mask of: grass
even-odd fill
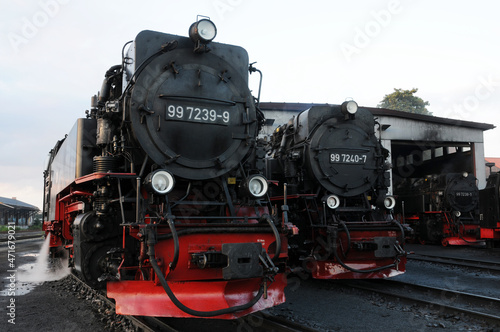
[[[42,229],[42,225],[40,224],[35,224],[37,225],[33,225],[26,228],[24,227],[15,226],[15,230],[16,232],[29,231],[41,231]],[[9,228],[9,226],[7,225],[0,225],[0,232],[8,232]]]

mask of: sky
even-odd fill
[[[106,69],[121,62],[122,46],[143,30],[153,30],[186,36],[189,27],[199,15],[208,16],[218,26],[215,41],[242,46],[248,51],[250,59],[263,73],[261,101],[341,104],[345,99],[353,99],[361,106],[376,107],[386,94],[392,93],[395,88],[406,89],[418,88],[417,96],[430,103],[428,110],[436,116],[491,124],[500,127],[500,2],[481,0],[473,1],[467,0],[370,0],[348,1],[342,0],[306,1],[238,0],[142,1],[112,0],[11,0],[0,3],[0,196],[17,199],[42,209],[43,193],[43,175],[49,151],[71,129],[77,118],[84,117],[92,96],[100,89]],[[500,157],[500,128],[484,132],[486,157]],[[251,75],[250,86],[257,96],[258,76]]]

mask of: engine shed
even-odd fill
[[[472,122],[425,115],[415,114],[388,109],[367,107],[377,119],[378,125],[376,131],[384,147],[389,150],[392,164],[391,185],[390,191],[403,186],[412,179],[423,179],[445,173],[456,172],[466,172],[470,174],[474,174],[478,181],[479,190],[486,186],[486,175],[483,132],[496,127],[491,124]],[[326,104],[286,103],[260,102],[260,109],[265,113],[266,123],[261,135],[269,135],[279,126],[285,123],[294,116],[312,106]]]
[[[0,225],[15,224],[15,226],[28,226],[33,216],[40,211],[37,207],[24,202],[20,201],[15,198],[0,197]]]

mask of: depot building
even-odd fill
[[[409,178],[419,178],[446,173],[465,172],[474,174],[478,181],[479,190],[486,186],[486,174],[483,131],[495,128],[493,124],[479,123],[404,112],[381,108],[368,108],[380,124],[375,130],[384,147],[389,150],[392,165],[391,190],[403,181]],[[280,103],[267,102],[260,104],[260,109],[264,112],[266,119],[266,124],[262,134],[269,135],[279,126],[287,122],[295,115],[315,105],[322,106],[326,104]]]

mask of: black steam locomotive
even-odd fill
[[[45,175],[44,226],[54,256],[64,252],[69,253],[69,264],[86,282],[95,286],[106,283],[108,297],[116,299],[116,313],[153,316],[234,318],[284,302],[286,280],[283,276],[288,247],[284,224],[273,213],[267,194],[267,179],[261,174],[265,167],[265,147],[257,144],[257,134],[264,120],[248,88],[249,64],[247,52],[240,47],[212,42],[217,29],[209,19],[201,19],[190,26],[188,37],[149,31],[140,32],[123,55],[122,63],[108,69],[99,95],[94,97],[86,118],[79,119],[65,139],[58,142],[53,150]]]
[[[422,243],[437,243],[441,242],[444,246],[449,245],[464,245],[477,243],[479,236],[479,192],[476,178],[471,174],[464,172],[462,173],[452,173],[430,176],[421,179],[406,181],[397,190],[399,197],[402,202],[402,209],[405,219],[415,231],[415,237]]]
[[[406,257],[403,248],[405,235],[402,226],[392,217],[391,210],[395,204],[395,198],[386,194],[390,183],[389,175],[390,165],[386,160],[389,154],[375,134],[376,121],[370,111],[360,107],[352,100],[341,105],[327,106],[314,106],[292,118],[288,123],[278,127],[270,137],[267,164],[267,177],[275,182],[271,189],[272,199],[287,208],[289,221],[300,229],[298,235],[289,238],[290,250],[290,263],[311,273],[314,278],[325,279],[356,278],[381,278],[403,273],[405,269]]]

